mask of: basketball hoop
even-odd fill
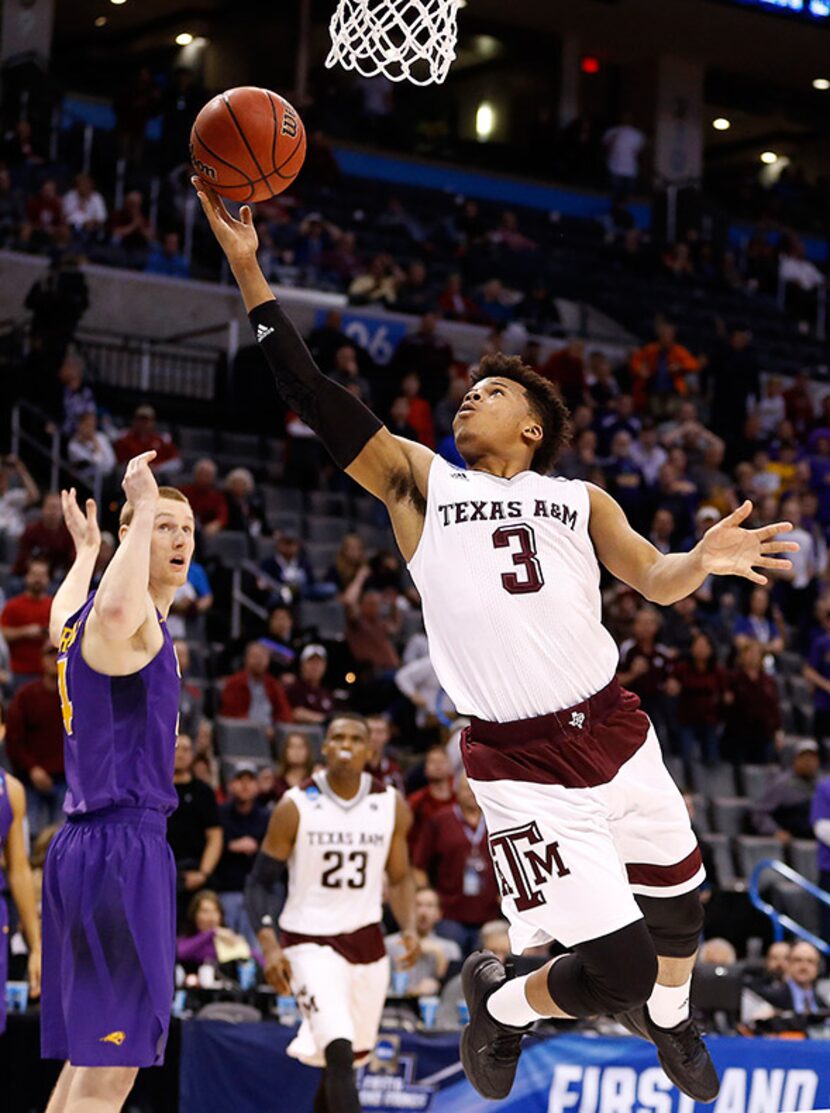
[[[338,63],[367,77],[383,74],[392,81],[407,80],[417,85],[443,82],[456,55],[458,0],[338,0],[337,8],[330,22],[332,45],[325,64],[329,69]]]

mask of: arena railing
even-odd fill
[[[21,457],[23,445],[30,452],[48,463],[50,471],[50,491],[59,490],[63,481],[62,476],[68,476],[81,490],[89,491],[99,506],[104,478],[97,472],[93,475],[81,472],[61,454],[61,441],[60,432],[50,416],[27,400],[19,399],[12,410],[11,421],[11,449],[14,456]],[[39,437],[28,426],[27,417],[33,420],[46,436]]]
[[[760,878],[769,869],[815,898],[821,905],[830,908],[830,893],[826,892],[784,863],[771,859],[760,860],[753,870],[749,881],[748,892],[754,906],[770,918],[772,922],[774,941],[783,941],[785,931],[789,931],[798,938],[810,943],[826,957],[830,957],[830,942],[825,941],[788,915],[775,908],[772,904],[760,895]]]

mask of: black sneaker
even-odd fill
[[[658,1057],[665,1074],[682,1092],[698,1102],[707,1103],[713,1102],[719,1094],[720,1082],[708,1050],[694,1021],[690,1018],[672,1029],[659,1028],[649,1017],[646,1006],[642,1006],[625,1013],[615,1015],[614,1019],[631,1032],[653,1043],[658,1051]]]
[[[513,1083],[520,1053],[522,1038],[532,1025],[517,1028],[497,1022],[487,1011],[486,1002],[490,995],[508,980],[504,964],[490,951],[479,951],[470,955],[464,963],[461,974],[462,986],[469,1012],[470,1021],[463,1029],[460,1046],[461,1059],[467,1078],[480,1095],[491,1100],[504,1099],[509,1093]]]

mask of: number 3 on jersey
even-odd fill
[[[58,686],[61,709],[64,729],[67,736],[72,736],[73,705],[69,697],[67,683],[67,672],[68,658],[64,657],[57,660],[57,668]]]
[[[497,528],[492,535],[493,546],[498,549],[505,548],[512,549],[512,564],[522,570],[522,575],[516,572],[502,573],[501,579],[504,589],[511,594],[537,593],[544,585],[542,569],[537,557],[536,542],[534,531],[529,525],[502,526]],[[518,542],[517,547],[513,548],[512,542]]]

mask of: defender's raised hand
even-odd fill
[[[761,585],[767,584],[768,578],[754,569],[761,568],[777,571],[787,571],[793,566],[789,559],[773,556],[785,552],[796,552],[800,549],[797,542],[776,540],[777,536],[793,529],[790,522],[778,522],[756,529],[742,529],[742,524],[752,512],[753,506],[748,499],[732,513],[708,530],[700,542],[700,549],[703,566],[706,572],[721,575],[739,575]]]
[[[134,506],[144,501],[158,499],[158,485],[149,464],[156,456],[155,450],[150,450],[133,458],[128,462],[122,483],[123,489],[130,503]]]
[[[255,257],[258,247],[258,236],[253,224],[253,214],[249,205],[243,205],[240,211],[240,220],[232,217],[219,195],[198,177],[194,175],[191,180],[211,228],[226,255],[231,266]]]
[[[64,520],[74,543],[76,552],[80,552],[85,549],[93,549],[97,554],[101,544],[101,534],[97,519],[97,509],[94,500],[90,498],[86,500],[84,513],[78,504],[75,487],[68,490],[61,490],[61,502]]]

